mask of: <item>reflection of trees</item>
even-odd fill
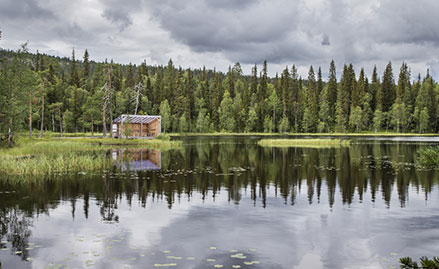
[[[31,232],[29,228],[32,224],[32,219],[27,216],[24,212],[18,209],[14,208],[1,208],[0,211],[0,237],[1,241],[6,241],[10,242],[12,246],[11,253],[16,253],[24,260],[29,256],[29,252],[27,249],[29,246],[29,239]],[[0,248],[4,248],[8,246],[0,242]]]
[[[145,207],[148,202],[166,201],[169,208],[182,199],[192,199],[194,193],[201,194],[202,200],[211,197],[215,199],[219,192],[227,192],[228,201],[238,205],[244,197],[249,196],[255,205],[269,206],[267,199],[269,192],[283,199],[286,204],[295,205],[298,193],[305,193],[309,203],[321,202],[322,189],[327,188],[328,202],[332,208],[338,196],[343,203],[350,204],[356,196],[362,201],[368,197],[374,202],[381,196],[385,203],[390,206],[392,191],[396,192],[401,206],[405,206],[408,197],[409,187],[425,193],[426,199],[438,181],[438,171],[419,171],[406,164],[415,162],[417,146],[400,144],[379,144],[369,145],[355,144],[348,148],[317,149],[309,148],[263,148],[253,144],[232,143],[233,139],[218,139],[226,144],[216,143],[196,143],[187,147],[162,153],[162,171],[120,171],[116,168],[101,175],[75,176],[58,179],[39,180],[22,183],[13,179],[0,179],[0,190],[15,190],[15,193],[0,195],[0,213],[1,237],[11,241],[15,250],[21,250],[25,258],[31,217],[49,213],[50,209],[56,207],[60,201],[70,201],[73,217],[78,214],[83,214],[88,219],[90,202],[94,201],[100,209],[101,218],[105,221],[117,222],[119,218],[117,212],[120,201],[125,198],[129,205],[136,202]],[[83,200],[82,212],[76,208],[77,200]]]

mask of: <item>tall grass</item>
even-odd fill
[[[350,146],[350,140],[336,139],[263,139],[257,142],[260,146],[269,147],[301,147],[322,148],[335,147]]]
[[[11,157],[7,158],[0,158],[0,173],[19,175],[42,175],[46,174],[49,175],[63,173],[74,173],[86,171],[92,171],[100,169],[105,169],[111,167],[111,159],[103,154],[98,155],[88,154],[66,153],[68,154],[49,155],[51,156],[41,155],[33,157],[15,158]]]
[[[106,153],[107,150],[115,148],[126,147],[147,148],[165,150],[177,148],[181,145],[181,141],[151,140],[123,139],[101,138],[97,139],[89,138],[51,138],[39,139],[19,138],[17,142],[16,146],[12,148],[4,148],[0,149],[0,174],[37,175],[64,173],[71,173],[97,170],[111,167],[111,158]]]

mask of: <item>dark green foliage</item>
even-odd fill
[[[439,257],[434,257],[431,259],[425,256],[420,258],[420,265],[415,261],[414,261],[409,257],[400,258],[400,267],[403,269],[439,269]]]
[[[262,65],[261,72],[254,66],[250,75],[245,76],[239,63],[230,66],[226,74],[213,70],[176,68],[171,58],[166,66],[149,66],[144,62],[137,66],[133,64],[123,65],[111,62],[98,63],[91,61],[89,53],[85,51],[82,61],[77,60],[73,50],[71,59],[53,57],[38,53],[33,55],[24,48],[16,52],[0,50],[0,132],[4,134],[35,128],[54,131],[101,132],[104,124],[108,127],[111,119],[123,114],[162,114],[164,132],[213,132],[217,131],[238,132],[342,132],[387,131],[429,133],[438,131],[438,106],[439,86],[429,74],[423,80],[419,74],[417,81],[412,82],[408,65],[403,62],[396,85],[393,78],[391,62],[385,68],[381,84],[377,69],[373,70],[370,84],[366,73],[361,68],[357,82],[353,65],[344,65],[340,82],[337,82],[335,62],[331,60],[327,82],[322,79],[322,69],[310,68],[306,80],[302,80],[295,65],[285,68],[282,73],[270,79],[266,60]],[[44,99],[45,114],[42,108]]]
[[[381,99],[382,111],[384,112],[388,112],[391,108],[396,96],[395,92],[395,88],[391,62],[389,62],[384,72],[383,79],[381,87]]]

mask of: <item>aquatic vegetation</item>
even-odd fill
[[[332,139],[327,139],[263,139],[258,141],[258,145],[266,147],[297,147],[318,148],[322,148],[341,147],[350,145],[350,141],[343,139]]]
[[[438,168],[439,166],[439,147],[428,147],[426,148],[422,148],[418,150],[419,157],[418,162],[418,163],[421,167],[432,168]]]

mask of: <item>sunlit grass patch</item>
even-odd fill
[[[296,147],[317,148],[323,148],[342,147],[350,145],[350,141],[343,139],[263,139],[258,141],[258,145],[265,147]]]

